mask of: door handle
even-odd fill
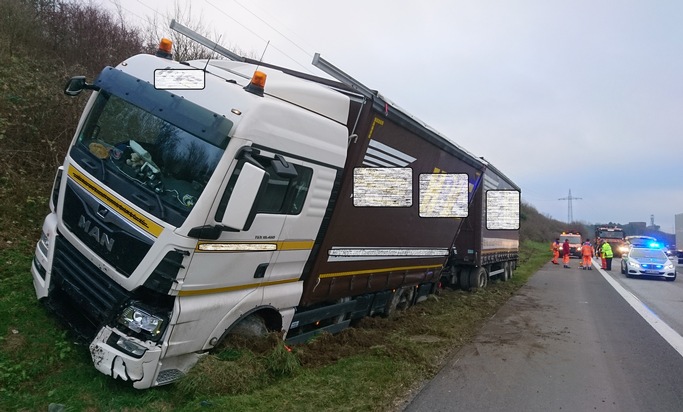
[[[254,274],[254,278],[264,278],[266,270],[269,264],[270,263],[261,263],[263,264],[259,264],[256,269]]]

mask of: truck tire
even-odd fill
[[[488,284],[488,273],[484,267],[478,267],[480,268],[475,268],[470,271],[469,276],[470,290],[474,290],[480,288],[485,288]]]
[[[394,294],[391,301],[388,306],[386,310],[385,317],[391,317],[399,311],[407,310],[412,305],[414,298],[415,287],[409,286],[411,287],[403,287],[398,289]]]
[[[230,334],[238,335],[245,337],[254,337],[252,338],[262,337],[266,336],[269,332],[264,320],[260,315],[253,314],[240,321],[230,330]]]
[[[442,274],[441,279],[442,287],[446,288],[447,287],[452,289],[456,289],[458,285],[458,279],[459,275],[457,267],[452,265],[446,268]]]
[[[214,346],[214,350],[219,351],[228,348],[237,346],[238,347],[262,341],[270,332],[263,317],[256,314],[252,314],[241,320],[231,328],[219,339],[215,342],[210,342]]]
[[[473,268],[464,268],[460,270],[458,278],[458,282],[461,290],[465,291],[469,291],[470,289],[470,273],[475,269]]]

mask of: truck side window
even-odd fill
[[[279,214],[298,215],[302,209],[309,189],[312,176],[312,169],[298,165],[294,165],[297,171],[298,176],[291,178],[278,176],[270,164],[270,159],[264,158],[260,156],[253,156],[263,165],[265,170],[269,176],[266,189],[265,194],[257,200],[256,213]],[[233,189],[245,160],[241,160],[230,178],[228,184],[219,204],[215,217],[216,221],[221,221],[224,214]]]

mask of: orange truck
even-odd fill
[[[595,239],[600,238],[609,243],[612,249],[613,253],[615,257],[620,257],[624,254],[628,252],[628,248],[627,244],[625,240],[625,234],[623,228],[616,226],[611,227],[600,227],[596,228],[595,233]]]

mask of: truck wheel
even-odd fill
[[[395,292],[389,305],[387,308],[385,316],[390,317],[394,315],[398,311],[406,310],[412,305],[414,297],[414,287],[404,287],[399,289]]]
[[[461,290],[465,291],[469,291],[471,287],[470,284],[470,280],[471,278],[470,273],[475,269],[471,268],[464,268],[459,272],[458,281]]]
[[[231,329],[229,334],[245,337],[253,337],[253,338],[266,336],[269,332],[264,320],[260,315],[253,314],[242,320]]]
[[[488,281],[488,274],[485,268],[481,267],[479,268],[475,268],[470,271],[469,275],[470,285],[470,289],[486,288]]]
[[[241,320],[231,328],[219,339],[215,342],[210,342],[214,346],[214,350],[219,351],[232,347],[240,347],[262,341],[270,332],[267,327],[264,318],[256,314],[252,314]]]

